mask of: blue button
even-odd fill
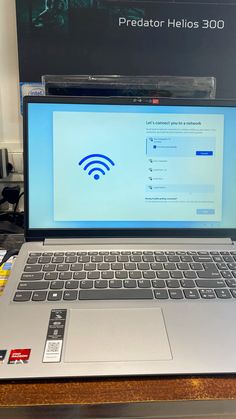
[[[213,155],[213,151],[196,151],[196,155],[199,156],[212,156]]]
[[[197,215],[214,215],[215,213],[215,209],[200,208],[196,210]]]

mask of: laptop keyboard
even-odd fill
[[[181,251],[94,251],[92,252],[38,252],[30,253],[13,299],[14,302],[49,302],[87,300],[130,300],[145,299],[168,300],[225,299],[236,298],[236,251],[233,252]]]

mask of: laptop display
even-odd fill
[[[73,99],[67,98],[62,104],[52,99],[47,104],[38,102],[28,104],[28,135],[29,229],[231,229],[236,227],[235,163],[236,147],[235,137],[236,127],[236,106],[225,106],[208,101],[189,105],[184,101],[170,102],[169,106],[165,103],[118,103],[114,98],[107,103],[101,98],[89,103],[89,99],[83,99],[83,103],[72,103]]]

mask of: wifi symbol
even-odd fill
[[[83,169],[85,171],[89,170],[87,175],[91,175],[93,174],[94,179],[97,180],[100,178],[100,174],[105,175],[105,169],[110,172],[110,168],[108,164],[108,163],[113,166],[115,165],[113,161],[108,157],[102,154],[90,154],[79,161],[79,165],[82,166],[84,162],[85,163],[85,167],[84,165]]]

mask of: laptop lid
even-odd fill
[[[236,101],[219,100],[213,101],[138,98],[72,97],[26,97],[24,101],[24,140],[26,239],[31,240],[61,237],[117,237],[121,236],[166,237],[234,237],[236,230],[236,196],[235,192],[236,176]]]

